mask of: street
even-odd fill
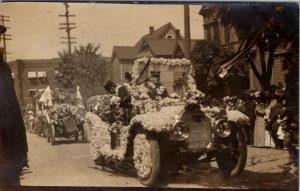
[[[95,165],[90,156],[90,143],[77,143],[70,139],[58,139],[58,144],[53,146],[44,138],[39,137],[34,134],[27,134],[29,149],[29,168],[25,168],[21,180],[22,186],[82,186],[95,187],[99,186],[114,187],[142,187],[137,178],[133,174],[110,169],[101,169],[101,167]],[[175,175],[169,175],[167,187],[192,188],[260,188],[268,189],[267,188],[285,189],[289,188],[294,189],[298,188],[297,182],[293,184],[285,182],[287,174],[283,173],[283,165],[288,162],[288,152],[285,150],[279,150],[268,148],[257,148],[248,146],[248,158],[246,167],[243,173],[237,178],[224,179],[215,162],[199,164],[189,167]]]

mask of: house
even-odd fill
[[[212,40],[221,44],[225,48],[236,50],[239,46],[239,40],[233,27],[224,27],[217,15],[217,6],[203,6],[200,10],[199,14],[203,16],[204,25],[203,23],[205,38],[207,40]],[[284,77],[285,73],[282,69],[283,64],[281,63],[279,59],[275,59],[272,74],[271,84],[276,84],[281,83],[285,85]],[[261,87],[259,83],[252,70],[251,69],[249,73],[250,83],[250,89],[255,90],[261,90]],[[255,60],[255,64],[259,72],[261,72],[260,59],[256,48],[253,48],[252,52],[256,54]],[[278,52],[275,52],[275,55],[280,53],[279,49]]]
[[[185,58],[184,47],[184,40],[180,32],[173,24],[169,22],[155,30],[153,26],[149,26],[149,33],[141,37],[134,46],[114,46],[112,53],[112,80],[116,82],[124,81],[124,73],[131,71],[135,59],[148,56],[152,56],[156,58]],[[161,81],[167,88],[169,93],[178,92],[176,89],[182,89],[177,87],[176,86],[175,81],[176,81],[178,74],[174,74],[167,71],[167,69],[160,69],[163,71],[160,71]],[[197,40],[191,40],[191,49],[195,44]]]

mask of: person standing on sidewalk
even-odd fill
[[[4,61],[2,53],[0,53],[0,106],[1,110],[0,117],[0,188],[11,187],[20,185],[20,177],[23,167],[28,165],[27,154],[28,150],[26,134],[25,126],[14,88],[13,81],[10,68]],[[0,25],[0,35],[6,32],[6,28]]]

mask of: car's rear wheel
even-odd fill
[[[51,125],[51,131],[50,135],[51,133],[50,137],[50,141],[53,146],[55,143],[55,129],[54,125]]]
[[[51,136],[50,132],[51,130],[50,129],[51,125],[47,124],[45,127],[45,137],[47,138],[47,142],[50,142]]]
[[[88,131],[88,127],[86,123],[83,124],[82,133],[82,140],[83,142],[87,142],[88,140],[88,134],[87,136]]]
[[[158,143],[156,139],[152,136],[148,135],[145,133],[139,133],[135,136],[134,141],[133,149],[134,153],[133,159],[136,170],[141,183],[147,186],[154,186],[158,179],[160,174],[160,151]]]
[[[216,160],[217,158],[217,163],[222,172],[223,172],[224,176],[236,176],[240,174],[241,174],[245,167],[247,159],[247,146],[245,138],[245,136],[241,130],[236,128],[233,132],[228,143],[228,149],[225,149],[223,153],[222,151],[217,155]]]

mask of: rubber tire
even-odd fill
[[[49,126],[50,126],[51,128],[51,125],[50,125],[46,127],[45,134],[46,134],[47,142],[50,143],[51,138],[50,129]]]
[[[77,143],[78,141],[78,132],[76,132],[74,138]]]
[[[158,142],[153,136],[147,135],[146,134],[146,138],[150,143],[152,157],[152,165],[153,163],[151,170],[151,175],[146,179],[139,179],[142,184],[149,187],[154,186],[155,186],[157,182],[158,184],[158,180],[160,176],[160,161],[161,163],[160,156],[160,150]]]
[[[51,132],[50,137],[50,141],[52,145],[55,145],[55,129],[54,125],[51,125]]]
[[[245,139],[245,138],[246,135],[242,134],[244,133],[238,130],[239,131],[236,131],[237,141],[238,139],[239,148],[240,152],[239,157],[237,164],[235,164],[234,168],[231,172],[230,175],[232,176],[236,176],[240,175],[243,171],[246,165],[247,159],[247,143]]]
[[[87,141],[88,143],[88,135],[87,134],[88,130],[87,123],[86,125],[84,122],[83,126],[82,130],[83,128],[82,138],[82,142],[86,143]]]
[[[239,148],[239,154],[237,162],[234,163],[233,166],[230,166],[229,162],[226,162],[226,160],[232,162],[232,159],[230,155],[227,154],[229,153],[221,153],[216,156],[216,160],[218,165],[220,169],[223,173],[225,177],[232,176],[237,176],[241,174],[245,167],[247,159],[247,145],[245,140],[245,136],[243,134],[242,130],[236,128],[233,132],[234,133],[232,138],[233,140],[238,142],[236,142]]]

